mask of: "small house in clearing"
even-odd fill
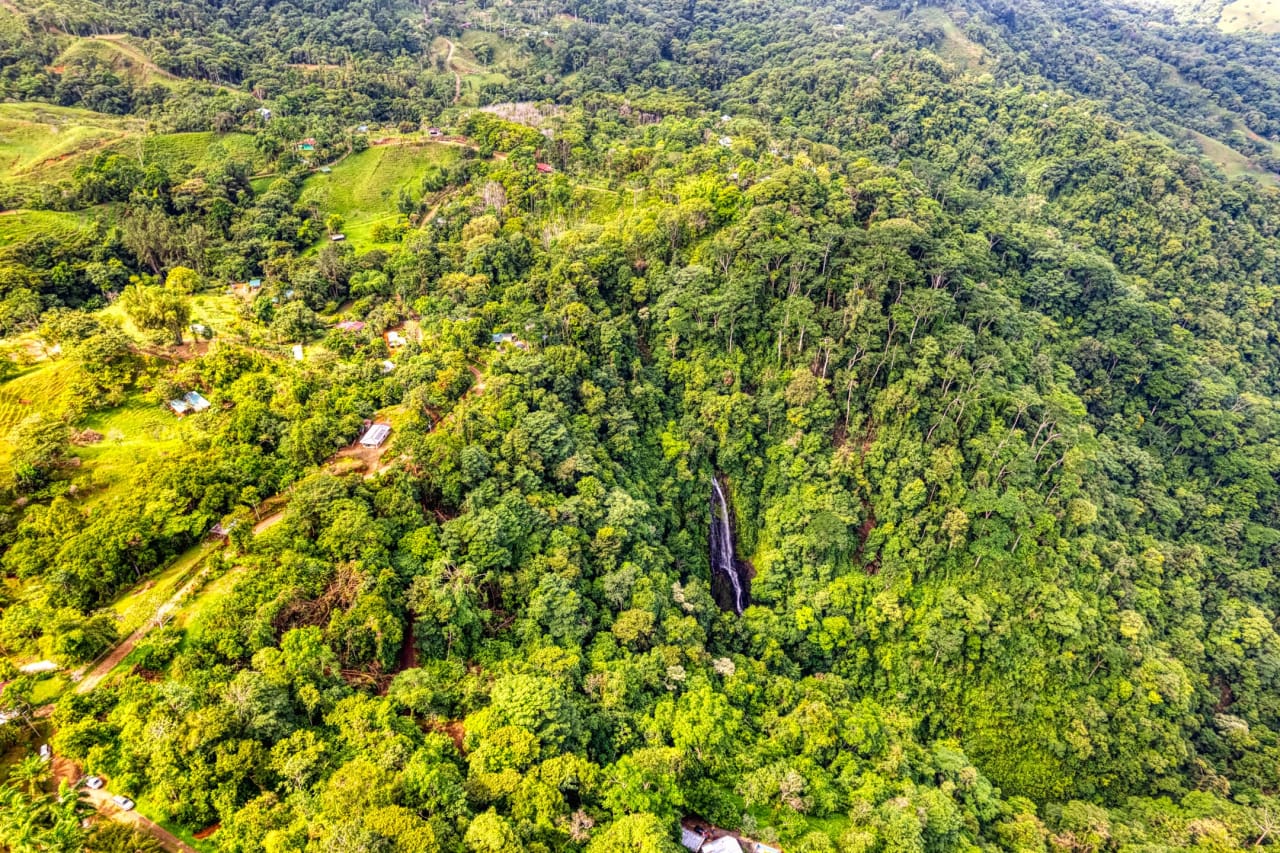
[[[187,393],[180,398],[169,400],[167,406],[176,414],[181,416],[191,413],[196,413],[208,410],[212,404],[198,392],[192,391]]]
[[[343,233],[332,233],[330,237],[331,242],[341,242],[346,240],[346,235]]]
[[[398,331],[394,330],[386,331],[385,338],[388,347],[393,349],[403,347],[407,342],[403,335]]]
[[[291,350],[294,360],[299,361],[303,361],[305,356],[302,344],[294,344]]]
[[[428,129],[428,136],[431,138],[438,138],[443,136],[443,131],[436,127],[432,127]]]
[[[384,443],[390,434],[391,428],[389,424],[377,423],[371,425],[359,440],[359,444],[363,447],[370,448],[378,448]]]
[[[528,344],[526,343],[513,333],[505,332],[493,333],[491,336],[492,343],[495,347],[512,346],[522,350],[528,350]]]
[[[297,145],[298,150],[304,152],[312,152],[316,150],[316,139],[308,137],[300,141]]]
[[[348,332],[359,332],[363,330],[366,324],[364,322],[355,320],[348,320],[336,324],[335,328],[341,331]]]
[[[733,143],[733,138],[726,136],[722,136],[718,141],[720,146],[724,148],[728,148],[732,147]]]
[[[743,853],[743,849],[740,843],[732,836],[726,835],[719,838],[707,841],[701,847],[700,853]]]
[[[248,285],[250,291],[257,291],[261,289],[262,285],[262,280],[258,278],[254,278],[249,280]]]
[[[743,837],[715,826],[699,818],[686,818],[681,821],[681,845],[693,853],[782,853],[779,849],[751,839]]]
[[[687,849],[696,853],[700,850],[705,840],[705,836],[702,830],[682,825],[682,829],[681,844]]]
[[[554,169],[550,164],[539,162],[535,164],[538,172],[544,174],[549,174],[555,171]]]
[[[396,366],[395,363],[389,360],[382,360],[380,367],[382,374],[388,374],[394,371]]]

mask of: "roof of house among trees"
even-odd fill
[[[389,424],[372,424],[361,438],[359,443],[365,447],[378,447],[383,443],[390,434],[391,428]]]

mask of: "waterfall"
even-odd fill
[[[730,519],[728,504],[718,478],[713,476],[712,515],[710,539],[711,561],[713,575],[719,573],[727,579],[733,596],[733,611],[741,615],[746,603],[742,581],[734,550],[733,528]]]

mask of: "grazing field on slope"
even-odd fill
[[[72,232],[88,227],[92,214],[88,212],[70,212],[24,209],[0,213],[0,247],[41,235],[53,236],[63,242]],[[100,212],[106,208],[98,208]]]
[[[1261,183],[1273,186],[1280,186],[1280,177],[1264,169],[1236,150],[1210,137],[1195,131],[1188,131],[1198,143],[1207,158],[1220,166],[1230,178],[1253,177]]]
[[[936,8],[926,7],[915,14],[912,18],[925,25],[939,29],[944,35],[944,39],[938,46],[938,53],[945,59],[962,68],[969,69],[976,68],[981,64],[986,52],[982,47],[968,38],[944,10]]]
[[[1219,27],[1227,32],[1252,31],[1267,33],[1280,33],[1280,5],[1273,0],[1235,0],[1224,7],[1219,17]]]
[[[28,417],[36,413],[57,414],[62,410],[68,385],[73,373],[71,365],[61,361],[45,362],[0,385],[0,461],[9,457],[8,436],[11,430]]]
[[[261,159],[249,134],[202,132],[145,134],[143,123],[84,110],[29,103],[25,104],[0,104],[0,181],[31,187],[71,178],[79,164],[105,151],[163,164],[172,172],[181,172],[188,167],[206,169],[233,157],[250,160],[255,170],[261,168]]]
[[[203,171],[225,161],[229,158],[249,159],[254,170],[262,168],[261,157],[256,149],[252,135],[239,133],[218,134],[213,132],[188,132],[186,133],[158,134],[141,138],[142,154],[145,161],[163,164],[173,171],[181,171],[175,167],[186,164]],[[137,141],[130,141],[116,147],[121,150],[136,149]]]
[[[70,177],[79,157],[105,148],[142,128],[141,122],[96,113],[88,110],[60,107],[36,103],[0,103],[0,180],[36,182]]]
[[[82,428],[94,430],[103,436],[102,440],[94,444],[74,448],[74,452],[82,461],[82,469],[87,475],[88,484],[93,490],[87,502],[92,503],[102,500],[139,465],[178,451],[182,446],[186,435],[194,429],[200,418],[208,414],[178,418],[148,393],[132,393],[121,406],[88,415],[81,423]]]
[[[441,145],[427,144],[422,146],[408,145],[377,146],[349,157],[333,166],[330,174],[318,173],[308,178],[300,201],[315,207],[322,217],[335,213],[344,218],[343,230],[349,241],[365,245],[373,244],[372,230],[378,222],[392,222],[400,215],[396,208],[398,196],[402,188],[416,197],[420,194],[421,179],[429,167],[448,163],[457,157],[457,149]]]
[[[103,37],[74,38],[66,49],[54,62],[55,67],[92,61],[97,61],[110,67],[114,73],[138,85],[159,85],[171,87],[179,82],[179,78],[155,65],[145,53],[119,36],[101,36]]]

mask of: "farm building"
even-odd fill
[[[408,342],[399,331],[391,330],[386,333],[385,338],[387,344],[389,348],[399,348],[404,346]]]
[[[342,331],[349,332],[359,332],[363,330],[366,324],[364,322],[355,320],[348,320],[336,324],[335,328]]]
[[[549,164],[540,162],[536,164],[536,168],[539,173],[548,174],[553,172],[554,168]]]
[[[394,371],[396,366],[395,363],[389,360],[383,360],[380,366],[382,374],[388,374]]]
[[[736,838],[732,836],[726,835],[719,838],[705,842],[701,848],[700,853],[743,853],[743,848]]]
[[[696,853],[700,850],[705,840],[705,835],[701,830],[686,826],[682,826],[681,844],[687,849]]]
[[[381,446],[389,436],[391,429],[390,424],[372,424],[369,428],[359,440],[360,445],[367,448],[376,448]]]
[[[294,344],[291,350],[294,360],[299,361],[304,361],[304,350],[302,344]]]
[[[720,146],[725,148],[729,148],[732,146],[733,142],[732,138],[727,136],[723,136],[718,141]]]
[[[263,280],[256,278],[249,280],[248,285],[249,289],[255,291],[261,289]]]
[[[332,171],[331,167],[327,166],[322,166],[319,170],[320,173],[325,174],[330,174]]]
[[[748,838],[742,837],[708,823],[700,818],[688,817],[681,820],[681,845],[694,853],[782,853],[779,849]]]
[[[357,132],[363,134],[367,134],[369,131],[369,126],[366,124],[362,124],[357,127]]]
[[[495,333],[491,335],[492,344],[496,347],[500,347],[508,345],[523,350],[528,350],[528,344],[523,341],[513,333],[505,332],[501,333]]]
[[[436,127],[432,127],[428,129],[428,136],[432,138],[437,138],[443,136],[443,131]]]
[[[191,413],[205,412],[211,405],[207,399],[197,392],[191,391],[180,398],[169,400],[167,405],[176,414],[180,416]]]
[[[299,151],[308,152],[316,151],[316,140],[313,138],[305,138],[299,142],[297,146]]]
[[[346,235],[342,233],[335,233],[330,235],[331,242],[341,242],[346,240]]]

